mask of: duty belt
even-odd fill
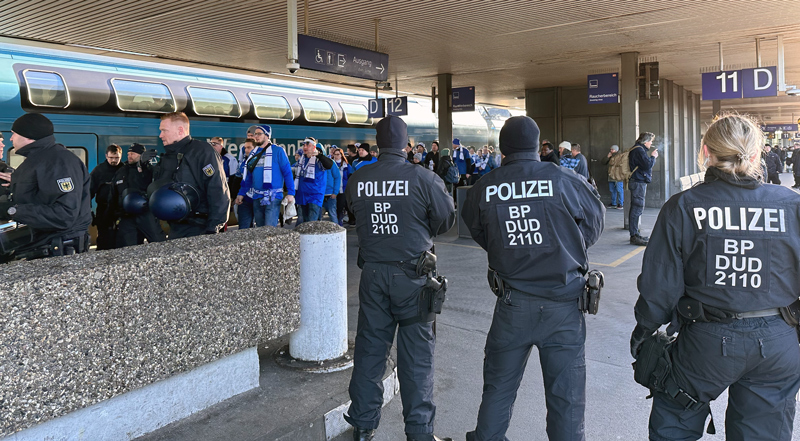
[[[735,312],[729,312],[729,313],[733,319],[757,318],[762,317],[766,317],[778,315],[782,315],[779,308],[771,308],[767,309],[754,311],[743,312],[739,313]]]

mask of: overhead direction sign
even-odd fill
[[[368,99],[368,117],[373,118],[383,118],[385,115],[385,99]]]
[[[452,90],[452,112],[469,111],[475,111],[475,89],[473,85],[468,87],[454,88]]]
[[[756,68],[746,69],[742,70],[742,80],[743,98],[750,98],[776,96],[778,91],[777,84],[777,69],[774,65],[770,67]]]
[[[608,73],[606,74],[589,75],[587,79],[588,83],[588,104],[613,103],[619,103],[619,82],[618,73]]]
[[[388,77],[388,54],[372,51],[301,34],[298,34],[298,52],[300,68],[378,81],[386,81]]]
[[[763,132],[773,132],[780,131],[784,132],[791,131],[798,131],[798,125],[794,124],[767,124],[761,127]]]
[[[403,97],[387,98],[387,115],[400,116],[408,115],[408,96],[401,96]]]
[[[754,68],[732,71],[711,72],[702,74],[702,100],[712,100],[777,96],[777,70],[775,66],[768,67]]]

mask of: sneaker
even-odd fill
[[[616,206],[616,205],[612,203],[613,204],[609,204],[608,207],[611,208],[615,208]]]
[[[648,244],[648,240],[642,237],[637,235],[638,236],[631,236],[630,239],[630,244],[638,246],[647,246]]]
[[[621,210],[625,209],[624,208],[623,205],[618,205],[617,204],[616,209]]]

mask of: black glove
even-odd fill
[[[10,217],[8,214],[8,209],[13,206],[16,205],[14,202],[6,201],[4,202],[0,202],[0,219],[10,219]]]
[[[720,309],[704,304],[702,308],[706,319],[710,322],[721,322],[726,320],[731,317],[724,311]]]
[[[653,335],[656,330],[649,329],[638,323],[631,334],[630,344],[631,354],[634,359],[637,359],[640,350],[642,345],[647,339]]]
[[[144,164],[145,163],[149,163],[153,158],[157,157],[158,153],[155,149],[151,149],[149,150],[145,150],[141,155],[140,159],[140,163]]]

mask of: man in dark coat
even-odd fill
[[[112,143],[106,148],[105,161],[97,165],[91,172],[91,183],[90,194],[95,200],[97,207],[93,222],[97,229],[97,250],[115,249],[116,236],[115,222],[116,218],[111,200],[112,180],[116,172],[122,167],[121,160],[121,146]]]

